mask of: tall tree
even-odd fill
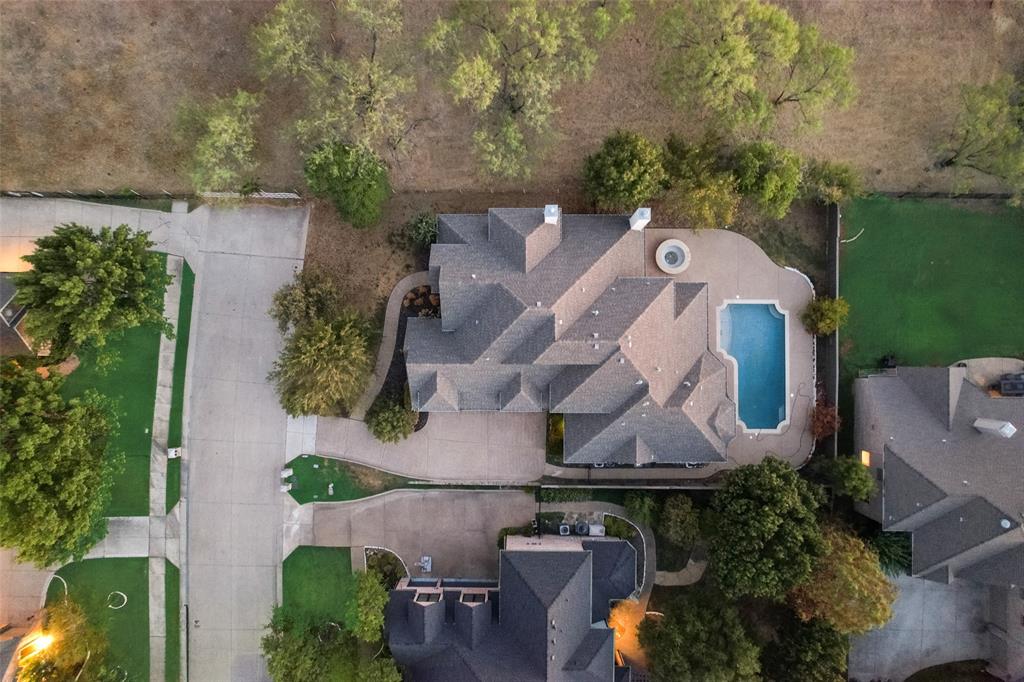
[[[153,246],[148,232],[135,232],[125,225],[115,228],[105,227],[95,232],[83,226],[72,223],[56,227],[51,235],[36,239],[36,251],[22,258],[32,265],[32,269],[15,275],[16,301],[33,309],[25,319],[27,331],[36,346],[49,345],[53,357],[64,358],[81,345],[103,346],[108,334],[145,324],[158,324],[169,337],[172,328],[163,316],[163,294],[172,277],[166,274],[161,257],[147,250]]]
[[[668,177],[668,187],[663,208],[670,214],[687,220],[691,228],[698,229],[729,227],[735,218],[740,202],[740,196],[736,188],[736,179],[723,163],[721,140],[711,135],[697,144],[690,144],[673,134],[665,142],[664,164]]]
[[[778,640],[765,645],[762,652],[762,670],[764,679],[768,682],[789,682],[794,679],[803,682],[847,682],[847,658],[850,648],[849,637],[838,632],[822,621],[814,620],[804,623],[791,615],[779,630]]]
[[[8,359],[0,369],[0,536],[0,545],[16,548],[19,559],[43,567],[83,557],[105,534],[107,526],[103,511],[109,498],[111,479],[120,462],[120,456],[107,456],[107,445],[113,419],[97,394],[90,392],[83,397],[65,402],[58,392],[64,380],[56,374],[46,379],[33,370]]]
[[[662,88],[680,106],[697,110],[725,128],[740,126],[769,127],[779,109],[789,106],[797,109],[804,125],[818,126],[822,111],[832,104],[845,107],[852,99],[854,92],[850,71],[854,52],[823,39],[813,26],[802,27],[781,7],[759,0],[696,0],[675,3],[663,17],[660,30]]]
[[[343,311],[334,319],[320,319],[296,329],[287,339],[283,350],[269,376],[275,384],[282,406],[291,415],[337,415],[350,409],[361,396],[369,378],[372,367],[371,346],[375,333],[370,324],[364,317],[352,311]]]
[[[663,167],[661,149],[639,134],[619,131],[605,139],[600,150],[586,158],[584,166],[584,188],[587,195],[600,209],[630,213],[638,207],[643,205],[662,191],[666,177]]]
[[[485,170],[501,177],[527,177],[537,151],[537,141],[550,133],[550,118],[557,110],[558,91],[567,83],[587,81],[598,58],[594,46],[609,34],[614,26],[633,18],[630,0],[594,4],[588,0],[511,0],[503,4],[484,0],[459,0],[449,17],[438,20],[425,43],[429,52],[439,57],[454,102],[467,105],[480,118],[473,139]]]
[[[1024,83],[1006,74],[985,85],[964,87],[961,94],[962,109],[956,120],[950,139],[943,148],[944,157],[937,165],[977,171],[1000,178],[1008,184],[1013,193],[1011,204],[1019,206],[1024,198]],[[957,191],[969,191],[973,183],[967,174],[961,174],[957,182]]]
[[[339,142],[332,142],[321,145],[307,156],[304,171],[308,186],[318,196],[330,199],[341,217],[358,229],[368,228],[378,223],[382,215],[383,205],[391,191],[387,169],[382,159],[367,147],[346,145]]]
[[[824,531],[825,553],[808,580],[796,586],[790,594],[789,599],[797,614],[804,620],[817,618],[829,624],[840,633],[847,634],[859,633],[884,625],[892,615],[891,606],[897,591],[880,569],[878,555],[856,536],[844,530],[831,526]]]
[[[359,639],[366,642],[376,642],[380,640],[385,620],[384,616],[389,597],[383,582],[383,576],[374,569],[367,569],[358,575],[355,598],[350,604],[351,612],[347,620],[351,625],[353,634]]]
[[[711,592],[701,591],[684,595],[671,601],[665,609],[663,618],[659,620],[646,619],[641,622],[638,629],[639,641],[646,654],[654,679],[660,682],[743,682],[759,679],[759,649],[746,632],[734,605]]]
[[[282,0],[253,34],[261,75],[265,78],[299,78],[304,82],[306,99],[303,114],[295,125],[300,141],[310,149],[336,142],[368,148],[378,153],[398,147],[409,128],[403,97],[412,91],[414,83],[397,48],[403,28],[400,0],[340,0],[336,5],[341,18],[360,35],[365,36],[368,48],[364,53],[347,58],[335,57],[320,46],[324,33],[320,15],[307,0]]]
[[[271,621],[267,627],[269,631],[261,640],[261,649],[266,660],[270,677],[275,682],[306,682],[310,680],[326,679],[330,671],[345,662],[341,656],[332,656],[329,648],[318,638],[316,629],[313,624],[293,616],[280,607],[276,607],[273,612]]]
[[[193,146],[189,175],[192,186],[197,192],[240,191],[244,186],[255,182],[257,140],[255,130],[257,124],[262,96],[239,89],[231,96],[214,98],[206,104],[183,103],[178,113],[177,128],[178,136]]]
[[[711,504],[709,557],[712,576],[729,598],[747,595],[781,601],[793,587],[807,580],[825,548],[816,515],[822,496],[820,489],[804,480],[786,463],[768,456],[761,464],[743,466],[730,472],[723,487],[713,496]]]
[[[799,195],[801,184],[801,163],[799,157],[794,153],[770,142],[753,142],[739,148],[733,156],[733,173],[738,191],[743,195],[751,198],[763,214],[773,218],[780,219],[786,216],[792,203]]]

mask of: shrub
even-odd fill
[[[669,188],[666,193],[664,207],[667,213],[687,220],[693,229],[727,227],[734,221],[739,204],[740,197],[736,189],[736,180],[729,172],[722,169],[720,155],[721,143],[716,137],[708,137],[699,144],[689,144],[673,134],[666,140],[664,156]]]
[[[525,525],[518,527],[504,527],[499,532],[497,540],[497,546],[499,550],[505,548],[505,540],[507,536],[514,535],[531,536],[535,533],[532,525]]]
[[[564,416],[561,414],[549,414],[547,422],[546,453],[548,456],[561,458],[563,456],[564,434]]]
[[[397,555],[388,550],[367,550],[366,563],[367,569],[375,571],[381,576],[382,582],[387,589],[393,589],[400,579],[407,576],[407,572],[403,564]]]
[[[863,196],[864,190],[860,176],[849,165],[826,161],[810,160],[804,168],[802,180],[802,193],[805,197],[817,200],[825,204],[842,204],[852,199]]]
[[[778,219],[785,217],[791,204],[797,197],[800,189],[801,171],[800,159],[796,154],[769,142],[754,142],[740,148],[734,156],[732,163],[738,191],[743,195],[753,199],[762,213],[767,216]]]
[[[279,330],[283,333],[290,328],[296,328],[315,321],[328,319],[334,317],[340,309],[340,296],[332,281],[317,269],[310,267],[296,273],[293,281],[281,287],[274,295],[269,313],[278,323]]]
[[[381,218],[383,204],[391,191],[387,170],[382,160],[370,150],[335,142],[322,145],[307,157],[305,165],[305,177],[312,192],[318,196],[328,198],[332,201],[340,216],[357,228],[365,228],[376,224]]]
[[[666,178],[662,162],[662,153],[659,147],[638,134],[620,131],[606,138],[600,150],[586,159],[584,170],[584,189],[588,197],[602,210],[630,212],[659,193]]]
[[[650,527],[654,525],[658,516],[658,500],[650,493],[638,491],[629,491],[625,496],[624,505],[627,515],[631,520]]]
[[[375,570],[369,569],[358,574],[355,598],[350,603],[347,621],[351,626],[352,633],[359,639],[365,642],[372,643],[379,641],[384,624],[384,614],[389,598],[388,593],[383,584],[383,576]]]
[[[910,534],[902,532],[879,532],[869,540],[869,545],[878,554],[880,566],[885,573],[892,577],[909,574],[911,567],[912,554]]]
[[[184,104],[179,111],[176,127],[179,136],[194,144],[189,174],[192,185],[198,192],[221,191],[238,191],[254,180],[252,174],[256,167],[255,152],[257,145],[255,131],[262,96],[238,89],[232,97],[215,98],[206,106]]]
[[[539,490],[538,497],[541,502],[555,503],[562,502],[571,502],[586,501],[590,500],[591,493],[589,489],[583,488],[543,488]]]
[[[686,494],[674,494],[667,498],[663,506],[658,525],[658,529],[662,537],[680,547],[690,547],[698,538],[700,533],[699,514],[694,507],[691,499]]]
[[[849,497],[857,501],[866,502],[875,494],[875,481],[872,468],[862,465],[858,460],[848,457],[838,457],[824,460],[819,464],[819,469],[832,488],[835,495]]]
[[[811,416],[811,425],[812,435],[815,440],[820,440],[828,437],[838,432],[841,426],[841,420],[839,416],[837,407],[828,403],[824,400],[823,396],[819,396],[818,400],[813,408]]]
[[[801,317],[804,324],[808,331],[817,335],[829,335],[835,332],[846,322],[849,312],[849,304],[841,297],[836,298],[824,297],[815,297],[804,311]]]
[[[789,682],[794,679],[809,682],[847,682],[847,658],[850,646],[849,637],[838,632],[826,623],[814,620],[805,623],[791,616],[779,631],[777,641],[762,650],[763,678],[768,682]]]
[[[637,534],[635,527],[628,522],[616,516],[606,514],[603,521],[605,528],[606,535],[612,537],[623,539],[629,539],[633,537]]]
[[[437,218],[435,214],[425,212],[419,214],[414,217],[404,225],[404,231],[407,241],[413,248],[426,250],[437,240],[438,231]]]
[[[402,397],[391,392],[382,391],[377,397],[366,414],[366,424],[369,430],[377,440],[386,443],[397,443],[411,435],[418,419],[418,413],[407,408]]]
[[[274,383],[282,406],[291,415],[337,415],[348,411],[361,396],[369,378],[372,367],[371,347],[375,331],[364,317],[353,311],[344,311],[334,320],[317,320],[294,331],[287,339],[283,350],[268,378]]]

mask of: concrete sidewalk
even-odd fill
[[[203,207],[188,215],[201,237],[193,313],[192,344],[189,371],[189,417],[184,465],[187,484],[188,535],[184,601],[189,606],[189,677],[194,680],[235,680],[249,682],[269,679],[259,648],[260,637],[278,598],[278,579],[282,542],[282,498],[278,488],[279,472],[285,461],[286,417],[266,376],[283,343],[275,323],[267,314],[273,293],[302,266],[308,211],[304,208],[248,207],[241,209]]]

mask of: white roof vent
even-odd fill
[[[648,225],[651,220],[651,209],[646,207],[641,207],[636,210],[629,219],[630,229],[632,230],[641,231]]]
[[[551,204],[553,205],[545,205],[544,210],[544,220],[545,224],[558,224],[560,217],[560,209],[558,205]]]
[[[974,421],[973,425],[979,432],[1004,438],[1009,439],[1016,433],[1017,429],[1009,421],[983,418],[979,418]]]
[[[1000,526],[1004,529],[1009,529],[1013,526],[1010,520],[1006,518],[1002,518],[1000,522]]]

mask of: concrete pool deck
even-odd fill
[[[685,229],[650,228],[645,230],[645,275],[664,276],[654,259],[658,246],[667,239],[677,239],[686,244],[692,260],[684,272],[673,276],[676,282],[708,283],[708,313],[709,347],[727,366],[727,393],[732,400],[737,401],[735,364],[718,346],[719,313],[724,304],[740,302],[775,302],[780,310],[787,313],[787,382],[789,394],[789,422],[781,426],[778,433],[763,431],[744,432],[741,427],[727,448],[727,463],[712,464],[694,474],[694,478],[709,476],[719,471],[746,464],[757,464],[769,453],[797,467],[810,455],[813,444],[809,430],[809,419],[815,393],[814,362],[814,337],[806,331],[799,316],[813,297],[812,286],[803,274],[777,265],[752,240],[727,230],[709,230],[698,232]]]

